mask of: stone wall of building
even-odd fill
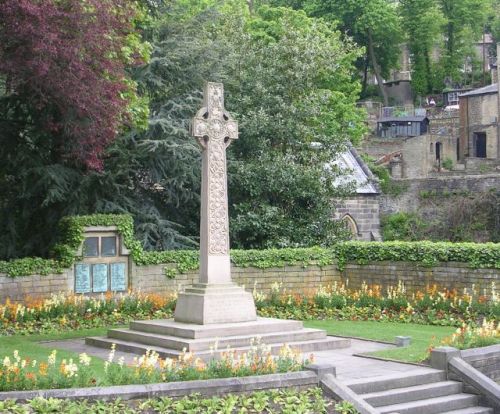
[[[354,221],[357,228],[357,239],[366,241],[379,240],[380,230],[380,214],[379,195],[361,194],[356,196],[340,201],[336,210],[336,218],[341,219],[348,214]]]
[[[461,141],[464,148],[464,155],[470,157],[476,157],[476,153],[474,139],[474,134],[480,132],[486,133],[486,158],[499,158],[498,138],[498,119],[499,115],[498,104],[498,94],[494,93],[466,97],[461,99],[460,104],[463,108],[460,112],[461,118]]]
[[[363,282],[379,285],[384,288],[397,285],[399,281],[403,281],[409,292],[424,289],[428,286],[436,285],[443,288],[455,289],[471,288],[473,284],[478,288],[490,289],[492,281],[498,281],[500,274],[499,269],[472,269],[461,263],[443,263],[430,268],[404,262],[378,262],[366,265],[348,264],[342,273],[334,265],[322,267],[314,266],[303,267],[297,266],[289,266],[265,269],[232,267],[233,280],[250,291],[255,287],[260,292],[269,293],[273,285],[277,283],[289,291],[301,292],[310,291],[319,287],[331,285],[335,282],[348,283],[350,288],[359,288]],[[21,301],[27,297],[47,297],[56,293],[72,293],[74,289],[71,271],[58,275],[20,277],[13,279],[0,275],[0,302],[5,302],[8,298],[12,301]],[[130,288],[146,293],[155,293],[160,294],[175,291],[198,280],[198,271],[180,274],[170,280],[164,273],[164,265],[144,266],[131,265]],[[500,293],[500,286],[497,282],[497,293]]]

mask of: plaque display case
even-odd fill
[[[74,289],[75,293],[84,294],[93,294],[111,292],[123,292],[128,290],[129,284],[129,252],[123,244],[123,241],[115,226],[105,226],[85,227],[84,240],[77,254],[81,258],[74,266],[74,274],[75,278]]]

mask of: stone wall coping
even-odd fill
[[[295,387],[306,387],[317,386],[319,381],[318,376],[311,370],[244,377],[237,377],[220,379],[200,380],[138,385],[127,385],[103,387],[72,388],[62,389],[0,392],[0,401],[9,399],[13,399],[22,402],[38,397],[49,398],[60,398],[74,400],[82,399],[107,401],[119,398],[125,400],[154,398],[163,396],[176,397],[181,397],[196,393],[206,396],[211,396],[232,393],[241,393],[262,390]]]
[[[380,412],[367,403],[356,393],[340,381],[335,378],[333,374],[327,374],[321,379],[320,386],[327,396],[332,397],[337,400],[342,400],[350,402],[360,414],[378,414]]]
[[[493,345],[484,347],[467,349],[460,352],[463,359],[469,359],[486,358],[494,356],[500,356],[500,344],[496,344],[498,345]]]
[[[462,381],[478,390],[496,409],[500,409],[500,385],[469,364],[461,358],[457,357],[453,357],[449,361],[450,368]]]

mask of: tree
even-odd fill
[[[182,209],[167,200],[161,209],[162,214],[183,225],[183,235],[198,235],[199,211],[199,149],[187,132],[189,121],[201,104],[201,91],[205,80],[224,81],[226,93],[226,107],[240,121],[240,138],[228,148],[231,237],[234,247],[252,247],[304,245],[327,243],[339,234],[331,219],[333,212],[332,195],[339,195],[331,185],[334,174],[324,169],[325,162],[331,162],[349,139],[358,139],[362,131],[362,117],[355,105],[360,85],[353,80],[353,62],[360,52],[350,43],[340,41],[340,34],[304,14],[287,9],[255,8],[251,16],[246,1],[234,1],[195,10],[179,1],[157,24],[153,41],[154,49],[151,62],[142,72],[140,84],[147,88],[151,97],[151,129],[141,136],[141,144],[165,151],[158,160],[178,169],[179,175],[165,170],[171,181],[158,181],[162,188],[158,195],[171,191],[173,196],[182,194]],[[323,150],[314,149],[313,143],[322,143]],[[172,183],[184,184],[173,188]]]
[[[144,124],[147,118],[147,103],[135,94],[135,83],[130,80],[125,68],[137,65],[147,57],[149,48],[135,31],[134,24],[139,12],[126,0],[49,0],[42,2],[31,0],[5,0],[0,3],[0,141],[0,195],[0,256],[9,257],[35,253],[47,253],[49,243],[54,237],[54,227],[62,215],[77,209],[79,201],[74,198],[83,182],[89,182],[96,172],[103,169],[105,149],[114,141],[120,130]]]
[[[461,79],[460,69],[463,68],[465,58],[471,50],[472,42],[478,38],[483,32],[491,5],[491,0],[437,0],[440,8],[445,18],[444,33],[443,32],[445,45],[440,63],[443,69],[444,76],[454,79]]]
[[[288,0],[272,0],[272,4],[292,4],[301,7],[311,16],[324,18],[332,22],[338,22],[340,28],[346,35],[351,36],[358,45],[365,47],[365,55],[358,62],[358,66],[364,73],[363,91],[366,87],[368,67],[371,67],[376,78],[380,95],[387,106],[388,104],[388,96],[383,84],[383,77],[388,78],[390,70],[397,67],[400,51],[400,43],[402,34],[396,5],[387,0],[313,0],[309,2],[303,1],[299,2]]]
[[[400,5],[400,11],[409,49],[412,57],[412,88],[418,95],[423,96],[432,92],[433,80],[433,70],[431,56],[433,49],[440,45],[442,29],[445,23],[445,19],[435,0],[401,0]]]
[[[7,99],[11,108],[23,106],[35,119],[36,127],[48,133],[56,143],[55,148],[60,157],[72,156],[90,168],[99,169],[103,164],[99,158],[105,148],[116,136],[121,124],[132,122],[130,103],[134,98],[133,84],[127,81],[124,64],[133,64],[141,58],[137,53],[144,51],[139,47],[130,47],[131,41],[136,46],[141,46],[133,34],[133,26],[130,22],[134,19],[135,11],[125,0],[72,0],[39,2],[31,0],[4,0],[0,6],[0,71],[6,82]]]

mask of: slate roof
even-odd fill
[[[428,118],[425,116],[404,116],[402,117],[383,117],[378,119],[377,121],[378,123],[393,122],[421,122]]]
[[[464,97],[475,96],[486,94],[491,94],[498,93],[498,84],[496,83],[481,88],[475,89],[471,91],[459,95],[460,97]]]
[[[372,173],[353,146],[350,145],[347,151],[341,154],[338,159],[334,162],[341,170],[348,171],[348,173],[339,177],[336,181],[335,185],[344,185],[352,183],[356,184],[356,194],[379,194],[379,191],[375,183],[375,179]]]

